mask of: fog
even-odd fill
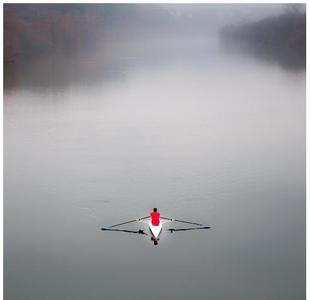
[[[223,28],[229,24],[247,24],[275,16],[290,15],[283,4],[245,5],[107,5],[61,6],[61,14],[58,7],[42,5],[7,5],[5,29],[10,33],[11,23],[28,22],[28,28],[37,28],[38,16],[48,21],[43,28],[53,28],[52,49],[47,46],[52,42],[40,39],[42,32],[37,31],[34,40],[29,32],[27,46],[19,43],[19,53],[12,40],[5,41],[6,57],[12,59],[5,64],[4,119],[4,299],[156,299],[160,298],[181,299],[305,299],[305,70],[303,65],[284,56],[280,60],[274,56],[272,44],[267,51],[235,46],[236,36],[220,35]],[[100,227],[144,216],[154,207],[165,216],[201,222],[213,228],[207,231],[163,233],[158,246],[154,247],[149,237],[100,231]],[[73,27],[86,32],[85,41],[82,32],[78,40],[74,40]],[[294,12],[294,20],[302,17],[302,12]],[[53,23],[55,19],[63,26],[62,31]],[[140,228],[139,223],[129,228]],[[80,28],[79,17],[84,25]]]

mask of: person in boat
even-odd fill
[[[153,212],[150,213],[151,219],[151,224],[154,226],[158,226],[160,223],[160,214],[157,210],[157,208],[153,208]]]

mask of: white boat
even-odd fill
[[[108,231],[113,231],[129,233],[135,233],[137,234],[150,235],[144,231],[146,230],[141,229],[137,230],[125,229],[118,229],[115,227],[119,227],[129,223],[138,222],[147,224],[148,226],[151,237],[151,239],[154,243],[154,245],[157,245],[165,223],[169,223],[176,222],[188,224],[192,225],[196,225],[196,227],[178,228],[168,228],[168,231],[172,233],[175,232],[192,230],[203,229],[210,229],[210,226],[204,226],[203,224],[170,218],[164,217],[160,217],[158,225],[153,225],[152,222],[151,216],[146,216],[141,218],[128,221],[106,227],[102,227],[101,230]]]

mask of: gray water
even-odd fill
[[[6,300],[105,299],[252,299],[305,299],[305,72],[285,69],[275,63],[242,54],[230,54],[215,41],[209,42],[201,40],[169,42],[149,39],[126,49],[120,45],[111,46],[111,50],[81,57],[41,58],[31,64],[18,66],[6,76],[4,100],[4,235],[4,284]],[[146,215],[156,206],[164,216],[196,221],[211,226],[211,230],[163,234],[158,246],[154,247],[148,237],[121,233],[101,232],[100,227]]]

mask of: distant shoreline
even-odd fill
[[[306,64],[306,17],[305,13],[288,13],[278,16],[265,18],[256,22],[247,23],[240,25],[234,25],[226,26],[220,33],[221,42],[224,43],[228,47],[238,47],[243,50],[250,52],[258,56],[262,57],[275,59],[281,63],[293,68],[305,68]]]

